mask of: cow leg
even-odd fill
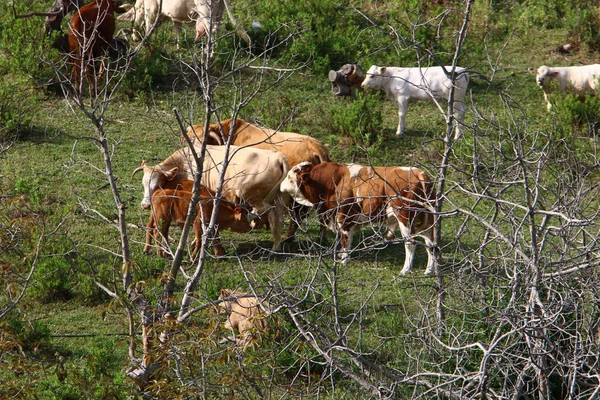
[[[433,227],[429,227],[426,232],[421,232],[420,236],[423,237],[428,257],[427,267],[424,273],[426,276],[434,272],[435,272],[436,262],[434,250],[438,246],[433,240]]]
[[[548,94],[544,91],[543,90],[544,98],[545,102],[546,100],[547,106],[547,111],[550,112],[552,107],[552,105],[549,100],[548,98]]]
[[[213,248],[215,256],[220,257],[225,255],[227,253],[226,252],[224,248],[221,243],[221,240],[219,236],[218,236],[213,239]]]
[[[405,260],[403,268],[401,271],[401,274],[404,275],[410,272],[412,265],[416,246],[414,240],[411,236],[410,228],[402,223],[400,223],[399,227],[402,235],[405,241]]]
[[[311,207],[305,206],[298,203],[294,201],[292,207],[289,209],[291,221],[287,231],[283,236],[283,240],[293,240],[296,232],[299,226],[303,220],[307,218],[310,212]]]
[[[408,108],[408,99],[407,99],[403,97],[398,99],[397,100],[398,112],[399,120],[399,124],[397,128],[396,135],[400,135],[404,133],[405,129],[405,121],[406,115]]]
[[[279,250],[280,246],[281,239],[283,227],[284,211],[280,206],[276,205],[270,209],[268,215],[269,222],[273,230],[274,243],[273,244],[273,251]]]
[[[339,230],[340,235],[341,249],[338,257],[339,261],[343,263],[343,265],[347,265],[350,257],[349,256],[351,250],[353,235],[352,229],[346,230]]]
[[[149,253],[151,244],[151,240],[156,227],[155,226],[154,219],[154,215],[152,211],[151,213],[148,224],[147,223],[145,245],[143,251],[145,254]]]
[[[464,117],[466,108],[465,108],[464,100],[462,101],[455,101],[453,106],[455,114],[455,122],[454,120],[455,130],[454,139],[459,139],[462,133],[461,129],[464,122]]]
[[[157,253],[159,257],[165,257],[165,252],[161,243],[164,242],[164,248],[168,248],[168,233],[171,221],[163,219],[160,223],[161,224],[160,233],[157,229],[155,232],[155,240],[158,247]],[[157,236],[161,236],[162,240]]]

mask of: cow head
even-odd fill
[[[224,145],[228,140],[231,129],[231,119],[227,119],[217,123],[209,125],[206,140],[208,145]],[[187,134],[193,141],[200,140],[204,137],[204,125],[198,124],[199,125],[194,125],[187,128]],[[247,122],[242,119],[236,119],[234,134],[242,124],[247,124]],[[185,140],[182,136],[182,143]]]
[[[352,89],[359,88],[365,77],[363,70],[356,64],[344,64],[341,69],[337,71],[333,70],[329,71],[328,77],[332,84],[332,90],[335,95],[340,96],[352,95]]]
[[[550,68],[544,65],[540,67],[539,67],[537,71],[536,81],[539,86],[542,87],[546,85],[547,85],[550,80],[558,75],[558,72],[554,72],[550,70]]]
[[[375,65],[372,65],[367,72],[365,78],[362,82],[361,87],[363,89],[379,89],[381,86],[382,76],[385,76],[386,72],[386,67],[379,67]]]
[[[144,174],[142,180],[144,191],[144,196],[141,203],[141,207],[148,210],[151,206],[152,194],[157,189],[165,186],[167,182],[173,180],[177,175],[179,171],[179,167],[175,167],[168,169],[162,168],[161,166],[149,167],[145,161],[142,161],[141,166],[132,172],[132,177],[138,172],[143,171]]]
[[[306,198],[302,191],[302,186],[310,179],[309,174],[313,167],[313,164],[309,162],[302,162],[289,170],[287,175],[280,185],[280,191],[288,194],[292,196],[296,202],[313,208],[314,204]]]

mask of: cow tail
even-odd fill
[[[224,5],[227,13],[230,19],[230,20],[234,26],[236,31],[244,41],[245,42],[250,46],[251,46],[251,41],[247,33],[241,26],[234,17],[232,12],[227,1],[228,0],[223,0]]]
[[[281,197],[282,193],[280,191],[280,185],[286,177],[288,172],[290,168],[288,163],[285,157],[281,156],[280,161],[281,159],[280,166],[280,172],[281,176],[277,183],[273,188],[267,195],[265,198],[265,202],[271,204],[275,198]]]
[[[433,183],[427,174],[421,171],[417,174],[419,181],[422,192],[423,193],[419,196],[424,204],[425,208],[429,209],[429,211],[435,212],[433,207],[433,203],[435,202],[437,197],[435,193],[435,189]]]

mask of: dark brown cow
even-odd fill
[[[291,169],[281,185],[281,190],[288,193],[299,203],[317,208],[319,215],[333,231],[340,233],[342,250],[339,258],[346,264],[351,247],[352,235],[364,225],[377,223],[387,225],[387,239],[393,238],[395,229],[399,227],[405,242],[406,254],[402,274],[409,272],[413,262],[415,247],[414,237],[419,236],[424,238],[428,256],[426,274],[433,272],[435,261],[432,250],[436,245],[433,239],[432,227],[436,221],[432,206],[434,199],[433,186],[428,176],[418,168],[406,167],[373,167],[354,164],[344,165],[332,162],[317,164],[302,163]]]
[[[149,253],[151,244],[151,237],[153,236],[158,247],[157,254],[162,257],[166,254],[160,244],[160,234],[168,245],[168,231],[172,221],[182,226],[185,222],[192,195],[193,181],[184,180],[179,182],[181,189],[160,189],[155,191],[152,197],[152,209],[147,228],[144,253]],[[252,228],[248,218],[248,212],[244,207],[225,201],[221,201],[217,214],[216,237],[213,242],[215,256],[225,255],[225,251],[218,236],[220,231],[230,229],[235,232],[248,233]],[[207,225],[209,219],[212,214],[214,202],[215,193],[202,185],[199,192],[200,202],[196,209],[196,216],[193,223],[195,237],[192,254],[192,259],[196,256],[201,244],[202,224]]]
[[[84,70],[90,86],[90,92],[92,96],[96,94],[96,75],[94,72],[94,60],[107,51],[113,42],[113,38],[115,30],[115,20],[114,13],[124,13],[126,10],[116,5],[113,0],[95,0],[90,3],[80,8],[71,19],[69,29],[68,38],[71,61],[73,65],[72,70],[74,86],[77,93],[80,93],[80,76],[82,69]]]

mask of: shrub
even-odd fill
[[[554,104],[552,110],[555,112],[559,125],[565,135],[572,135],[578,130],[583,130],[585,135],[590,136],[595,134],[600,118],[600,99],[596,96],[586,96],[584,101],[581,101],[578,96],[571,94],[565,95],[550,95],[550,101]]]
[[[340,136],[345,136],[350,137],[353,141],[353,151],[361,151],[364,146],[368,153],[376,153],[383,141],[383,136],[381,130],[383,124],[382,109],[380,99],[380,94],[376,92],[361,92],[353,99],[342,99],[333,106],[331,112],[333,120],[332,132]]]

